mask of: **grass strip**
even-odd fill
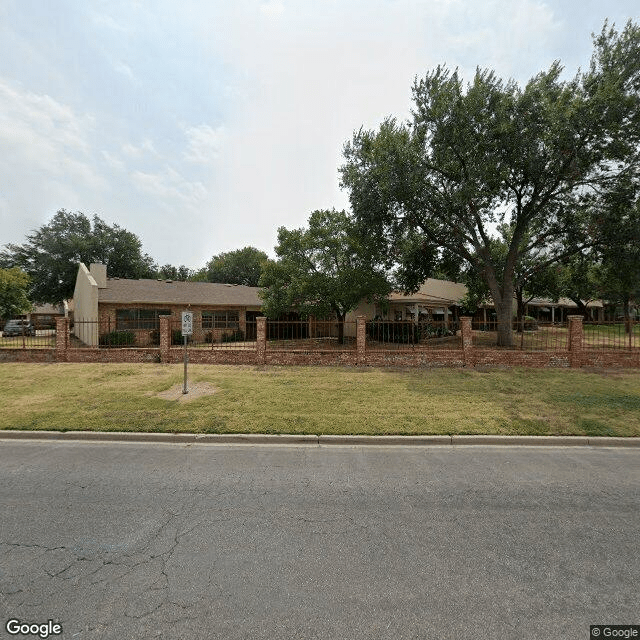
[[[403,370],[336,367],[273,367],[190,365],[190,385],[214,385],[217,392],[187,401],[162,399],[157,395],[182,382],[182,365],[92,364],[38,364],[6,363],[0,366],[0,429],[31,429],[219,433],[365,434],[487,434],[619,436],[640,436],[640,371],[597,372],[578,370],[544,370],[526,369],[492,370],[418,369]]]

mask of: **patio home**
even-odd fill
[[[205,282],[186,282],[169,280],[108,278],[105,264],[91,264],[89,268],[81,263],[78,270],[74,295],[74,314],[73,335],[85,345],[98,346],[101,336],[116,331],[129,331],[135,334],[136,346],[146,346],[156,342],[160,316],[166,315],[171,316],[173,325],[178,329],[182,311],[188,310],[194,313],[194,339],[201,341],[219,341],[225,336],[238,331],[249,339],[255,339],[255,318],[260,315],[261,303],[257,287]]]

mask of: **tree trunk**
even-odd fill
[[[344,344],[344,325],[346,314],[337,314],[338,320],[338,342],[340,345]]]
[[[589,311],[586,305],[580,298],[576,298],[570,297],[571,300],[578,306],[577,313],[583,316],[585,322],[589,320]]]
[[[524,311],[523,292],[521,288],[517,286],[516,290],[517,306],[517,332],[521,334],[524,330]]]
[[[506,300],[501,300],[499,304],[496,304],[496,310],[498,323],[497,340],[497,345],[503,347],[513,347],[512,308],[512,299],[510,298]]]
[[[628,343],[629,348],[632,348],[633,340],[632,333],[633,335],[633,327],[631,319],[630,306],[630,299],[626,295],[624,303],[624,316],[625,332],[628,338]]]

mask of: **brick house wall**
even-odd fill
[[[189,305],[188,309],[184,305],[131,303],[99,303],[99,313],[100,335],[118,329],[117,316],[117,310],[130,309],[163,310],[169,311],[172,329],[180,329],[181,317],[182,312],[188,310],[194,314],[193,319],[194,332],[193,340],[197,342],[205,342],[208,337],[218,343],[224,334],[229,334],[233,332],[233,328],[202,327],[202,312],[215,312],[232,311],[238,313],[238,329],[246,335],[247,323],[247,311],[259,311],[258,307],[253,308],[244,306],[198,305]],[[136,345],[142,347],[157,345],[157,338],[152,335],[156,329],[133,329],[136,336]]]

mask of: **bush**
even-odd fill
[[[225,343],[234,342],[240,342],[245,340],[244,333],[239,328],[231,333],[224,333],[221,337],[221,342]]]
[[[100,335],[99,340],[99,345],[105,347],[123,347],[135,345],[136,339],[135,334],[130,331],[121,331],[115,330],[108,333]]]
[[[156,345],[156,346],[160,344],[160,334],[159,330],[154,330],[150,332],[150,336],[149,343],[152,345]]]
[[[182,332],[180,329],[173,329],[171,337],[171,345],[183,345],[184,343]],[[191,342],[193,336],[187,336],[187,343]]]

